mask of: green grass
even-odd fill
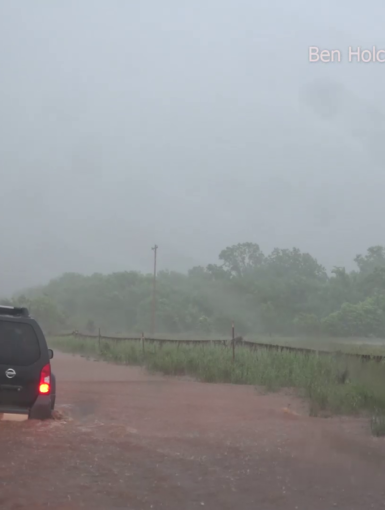
[[[350,338],[310,337],[278,337],[261,336],[246,339],[260,343],[261,343],[312,349],[317,350],[322,350],[335,352],[337,351],[355,354],[385,355],[385,340],[378,340],[366,338]]]
[[[93,339],[78,339],[70,337],[50,339],[50,346],[64,352],[76,353],[114,363],[145,366],[150,372],[159,372],[169,375],[189,375],[206,382],[256,385],[270,391],[277,391],[283,388],[296,389],[300,395],[308,399],[310,404],[310,414],[316,416],[324,413],[354,415],[366,413],[376,417],[371,419],[373,434],[385,428],[385,391],[385,364],[346,358],[342,356],[332,356],[305,355],[293,352],[276,352],[264,349],[252,351],[237,346],[235,362],[232,361],[232,349],[213,346],[177,346],[166,344],[162,347],[156,344],[145,344],[144,352],[140,343],[102,341],[99,349],[98,341]]]

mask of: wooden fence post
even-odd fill
[[[235,359],[235,332],[234,321],[232,324],[232,345],[233,353],[232,351],[233,358],[232,358],[234,363]]]
[[[98,347],[100,351],[101,345],[101,331],[99,327],[98,334]]]
[[[144,336],[144,334],[142,331],[141,335],[142,351],[143,356],[145,353]]]

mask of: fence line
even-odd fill
[[[233,360],[235,360],[235,347],[245,347],[252,350],[263,349],[281,352],[295,352],[309,355],[313,354],[333,356],[343,356],[351,358],[357,358],[366,361],[373,361],[380,362],[385,360],[385,356],[379,355],[361,354],[347,353],[340,351],[327,351],[323,350],[279,345],[275,344],[268,344],[244,340],[241,336],[235,337],[233,332],[232,339],[227,340],[225,339],[203,340],[199,339],[195,340],[190,340],[155,338],[147,337],[143,335],[136,337],[118,337],[101,335],[99,329],[99,334],[95,335],[91,334],[86,334],[75,331],[70,333],[50,335],[54,337],[71,337],[83,339],[91,339],[98,340],[99,344],[102,340],[118,342],[125,342],[129,341],[136,342],[140,342],[144,351],[144,344],[147,343],[163,345],[167,343],[177,345],[208,345],[228,347],[232,346],[233,352]]]

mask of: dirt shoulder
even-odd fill
[[[384,508],[385,487],[383,481],[385,462],[385,441],[371,437],[367,422],[359,419],[311,419],[299,400],[284,394],[261,395],[252,387],[206,384],[175,378],[150,375],[140,368],[116,366],[58,353],[53,363],[58,382],[58,409],[65,419],[50,422],[0,423],[0,508],[4,510],[52,508],[58,509],[116,509],[191,510],[199,508],[214,510],[253,509],[270,510],[326,510],[334,508],[356,510]]]

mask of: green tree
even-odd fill
[[[356,304],[347,303],[343,304],[340,310],[332,313],[323,320],[323,324],[325,329],[330,335],[340,337],[370,337],[368,336],[384,337],[385,333],[385,304],[384,299],[372,298],[367,299]]]
[[[377,245],[372,247],[368,248],[366,255],[357,255],[354,260],[359,268],[360,273],[365,274],[371,273],[376,268],[385,267],[385,247]]]
[[[247,242],[231,246],[222,250],[219,255],[219,259],[222,260],[224,269],[237,277],[244,276],[253,272],[264,264],[265,257],[258,244]]]
[[[310,314],[301,312],[294,320],[294,323],[299,333],[312,336],[320,334],[322,326],[322,324],[318,317],[314,314]]]
[[[199,333],[203,334],[204,335],[210,335],[212,332],[212,322],[210,318],[206,316],[203,316],[199,318],[198,323],[198,327]]]
[[[268,257],[267,262],[267,266],[268,270],[273,272],[276,277],[300,277],[304,279],[316,280],[324,282],[327,280],[327,274],[325,269],[317,260],[307,253],[302,253],[299,249],[295,248],[291,250],[287,249],[280,249],[276,248]]]
[[[274,306],[271,302],[267,302],[262,304],[260,310],[260,318],[263,330],[263,332],[268,334],[271,336],[272,334],[277,332],[279,320],[277,311]]]
[[[95,329],[96,330],[94,321],[91,319],[89,319],[86,326],[86,331],[91,334],[91,335],[95,333]]]
[[[382,322],[385,308],[382,303],[385,296],[385,248],[377,246],[368,249],[366,255],[356,257],[357,271],[348,272],[345,268],[335,267],[329,277],[324,268],[314,257],[297,249],[275,249],[265,257],[258,244],[249,242],[231,245],[218,254],[222,265],[214,264],[193,268],[186,274],[170,271],[160,271],[158,275],[157,296],[157,334],[215,334],[229,337],[233,319],[238,333],[244,335],[262,333],[286,335],[301,334],[311,335],[320,328],[332,335],[385,335]],[[97,323],[107,333],[149,333],[151,323],[152,275],[130,270],[106,275],[97,273],[87,276],[74,273],[67,273],[43,286],[26,291],[9,302],[28,307],[38,317],[46,330],[57,332],[64,329],[92,329]]]
[[[52,300],[45,296],[41,296],[31,300],[27,303],[26,303],[31,314],[40,324],[43,329],[47,334],[59,333],[66,327],[66,319],[64,314],[59,310],[57,306]]]

